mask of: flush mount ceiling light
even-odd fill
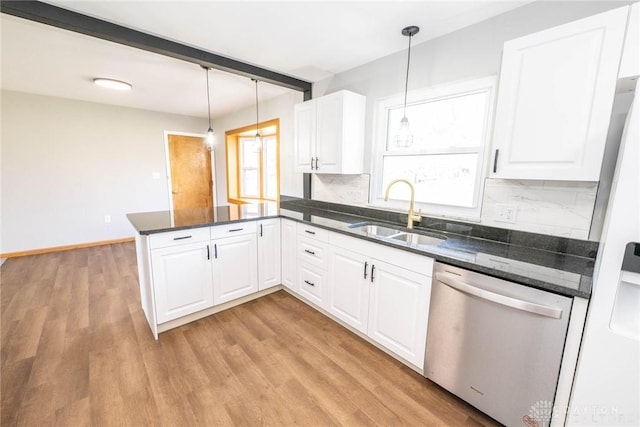
[[[94,78],[93,81],[96,85],[107,88],[116,90],[127,91],[132,89],[132,85],[126,82],[117,80],[105,78]]]
[[[407,36],[409,39],[405,85],[403,109],[403,116],[401,120],[399,128],[394,137],[394,145],[401,148],[405,148],[411,146],[413,143],[413,136],[410,131],[409,126],[409,122],[406,116],[406,112],[407,94],[411,51],[411,41],[413,36],[419,32],[419,27],[415,26],[409,26],[402,29],[402,35]]]
[[[256,112],[256,129],[255,140],[257,147],[261,147],[261,137],[259,131],[259,112],[258,105],[259,107],[258,100],[258,80],[256,79],[250,79],[255,82],[255,90]]]
[[[209,83],[209,67],[202,66],[206,72],[206,77],[207,99],[208,113],[209,127],[207,132],[207,136],[205,139],[205,147],[211,152],[214,148],[214,133],[211,122],[210,98]]]

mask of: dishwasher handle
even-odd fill
[[[476,297],[519,310],[533,313],[539,315],[553,318],[560,319],[562,314],[562,309],[551,307],[517,299],[482,289],[464,282],[457,277],[449,273],[438,272],[436,275],[436,280],[450,287],[459,291]]]

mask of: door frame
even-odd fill
[[[164,130],[164,140],[165,162],[167,185],[169,204],[169,209],[172,213],[174,209],[173,203],[172,190],[171,168],[169,152],[169,135],[194,137],[199,138],[207,138],[206,134],[172,131]],[[210,151],[211,160],[212,198],[213,208],[218,206],[217,200],[216,185],[215,149]]]

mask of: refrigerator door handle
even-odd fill
[[[505,306],[543,316],[560,319],[562,314],[562,309],[529,302],[488,291],[474,286],[464,282],[454,275],[447,273],[438,272],[436,275],[436,280],[452,288],[464,293]]]

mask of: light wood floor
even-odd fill
[[[172,426],[221,425],[321,426],[400,425],[416,426],[497,425],[490,419],[290,295],[282,291],[162,334],[155,342],[140,309],[134,244],[125,243],[7,260],[1,268],[1,426],[161,425]]]

